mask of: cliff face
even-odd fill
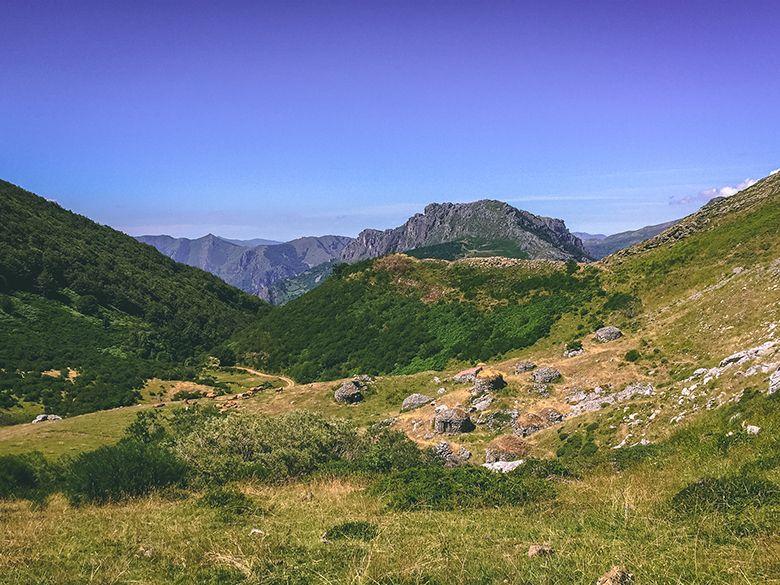
[[[342,259],[347,262],[353,262],[397,252],[401,252],[432,245],[472,238],[503,240],[513,240],[530,258],[566,260],[570,259],[583,260],[589,257],[581,241],[568,230],[562,220],[539,216],[513,207],[503,202],[491,200],[481,200],[471,203],[435,203],[427,206],[422,214],[416,214],[401,226],[383,231],[368,229],[361,232],[356,239],[347,245],[342,252]]]

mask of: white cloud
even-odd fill
[[[684,205],[696,203],[704,203],[716,197],[729,197],[757,183],[757,179],[748,178],[738,184],[732,186],[728,185],[718,188],[715,187],[704,190],[694,195],[685,196],[677,198],[674,197],[670,199],[670,205]]]

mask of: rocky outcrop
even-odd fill
[[[442,461],[446,467],[456,467],[464,464],[470,459],[472,454],[464,447],[460,447],[456,452],[448,441],[441,441],[432,449],[434,456]]]
[[[52,414],[42,414],[36,416],[32,423],[34,424],[51,421],[58,421],[62,420],[62,417]]]
[[[606,326],[597,330],[594,335],[594,340],[600,343],[605,343],[616,340],[623,336],[622,332],[619,328],[612,326]]]
[[[530,450],[527,443],[515,435],[503,435],[498,437],[489,443],[486,448],[485,463],[492,463],[498,461],[513,461],[521,459],[527,456]]]
[[[483,468],[484,467],[491,471],[502,473],[508,473],[515,470],[519,467],[524,464],[524,460],[517,460],[515,461],[497,461],[483,464]]]
[[[348,263],[433,245],[476,238],[480,239],[512,241],[531,258],[556,260],[587,259],[588,255],[581,241],[568,230],[562,220],[538,216],[515,208],[501,201],[481,200],[471,203],[434,203],[426,206],[423,213],[415,215],[400,227],[383,231],[368,229],[361,232],[356,239],[345,247],[341,258]]]
[[[414,393],[405,398],[402,403],[401,410],[405,412],[419,408],[431,403],[434,399],[426,395],[418,393]]]
[[[334,398],[338,403],[345,404],[353,404],[362,401],[364,398],[364,391],[366,384],[358,379],[354,379],[344,382],[334,393]]]
[[[473,387],[470,392],[472,397],[477,397],[489,392],[503,388],[506,384],[501,373],[493,370],[483,370],[476,374]]]
[[[608,405],[623,402],[637,396],[649,396],[654,394],[654,387],[648,383],[634,383],[626,386],[623,390],[612,393],[607,393],[600,387],[589,393],[580,393],[569,398],[569,402],[573,404],[570,415],[575,416],[588,412],[596,411]]]
[[[445,434],[452,434],[469,432],[473,430],[474,426],[467,412],[460,408],[444,408],[436,413],[433,422],[433,427],[435,432]]]
[[[482,368],[480,365],[475,367],[466,369],[459,372],[453,376],[453,381],[460,383],[465,383],[474,382],[478,373],[481,372]]]
[[[530,371],[534,370],[536,368],[536,364],[530,361],[521,361],[514,365],[516,374],[521,374]]]
[[[557,382],[561,377],[561,373],[557,369],[550,367],[541,367],[534,371],[532,378],[533,382],[540,384],[547,384]]]
[[[770,377],[768,392],[769,395],[772,395],[780,391],[780,366]]]

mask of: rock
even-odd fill
[[[536,364],[530,361],[519,361],[515,366],[515,372],[518,374],[524,373],[536,369]]]
[[[530,450],[527,443],[515,435],[503,435],[498,437],[489,443],[486,448],[485,463],[491,463],[501,461],[512,461],[519,460],[527,456]]]
[[[434,399],[426,395],[418,393],[415,393],[408,396],[403,400],[401,408],[402,411],[408,411],[416,409],[431,403]]]
[[[365,385],[363,382],[357,379],[353,379],[342,384],[334,393],[334,399],[338,402],[344,404],[353,404],[361,401],[364,399],[363,392]]]
[[[580,348],[565,349],[563,353],[563,357],[568,358],[574,357],[580,355],[584,353],[584,349],[580,347]]]
[[[438,395],[442,395],[446,393],[446,389],[443,387],[442,387],[438,389],[437,392]]]
[[[476,366],[459,372],[453,376],[453,381],[460,383],[464,383],[473,382],[475,379],[477,374],[482,370],[482,366]]]
[[[547,427],[549,423],[536,413],[524,413],[517,418],[514,427],[514,433],[522,437],[527,437]]]
[[[52,414],[42,414],[36,416],[32,423],[36,424],[38,423],[50,421],[57,421],[62,420],[62,417]]]
[[[554,549],[550,546],[545,544],[533,544],[529,546],[527,557],[532,558],[543,556],[551,556],[555,553]]]
[[[482,414],[476,422],[481,425],[483,425],[492,430],[497,430],[512,426],[513,426],[519,414],[517,410],[509,410],[503,409],[487,414]]]
[[[533,385],[532,391],[542,397],[548,397],[550,393],[550,387],[546,384],[540,384],[538,383]]]
[[[564,415],[555,409],[550,407],[548,407],[543,409],[539,412],[539,416],[546,420],[549,424],[555,424],[564,420]]]
[[[747,425],[745,428],[746,433],[750,435],[758,435],[761,429],[761,428],[755,425]]]
[[[472,408],[477,411],[484,411],[488,409],[494,400],[493,396],[489,394],[483,394],[481,397],[475,398],[472,402]]]
[[[518,460],[514,461],[499,461],[488,463],[483,464],[483,466],[491,471],[503,473],[507,473],[512,471],[516,469],[524,463],[524,460]]]
[[[780,391],[780,366],[770,377],[769,381],[768,394],[772,395]]]
[[[445,408],[436,413],[433,422],[433,427],[435,432],[449,434],[469,432],[474,429],[474,425],[470,419],[468,414],[462,408]]]
[[[532,379],[535,383],[544,384],[552,383],[558,381],[561,377],[561,373],[557,369],[550,367],[541,367],[532,373]]]
[[[634,580],[633,575],[624,568],[625,567],[615,565],[609,571],[600,577],[597,581],[597,585],[631,585]]]
[[[434,456],[442,460],[447,467],[453,467],[465,464],[471,457],[471,452],[462,447],[456,452],[452,449],[451,443],[444,441],[440,441],[433,449]]]
[[[475,375],[474,384],[473,388],[471,390],[472,397],[480,396],[485,393],[503,388],[506,384],[501,373],[493,370],[483,370]]]
[[[258,528],[252,528],[249,533],[250,536],[261,536],[265,535],[264,531]]]
[[[623,336],[622,331],[616,327],[612,326],[606,326],[597,330],[594,335],[594,340],[600,343],[604,343],[616,340]]]

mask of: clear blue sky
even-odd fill
[[[573,230],[612,232],[678,217],[698,207],[712,190],[766,175],[780,165],[780,5],[776,2],[631,2],[208,2],[6,2],[0,11],[0,176],[100,221],[129,232],[199,236],[212,231],[226,236],[286,239],[305,234],[339,233],[354,235],[361,227],[393,227],[429,202],[499,198],[537,213],[562,217]]]

